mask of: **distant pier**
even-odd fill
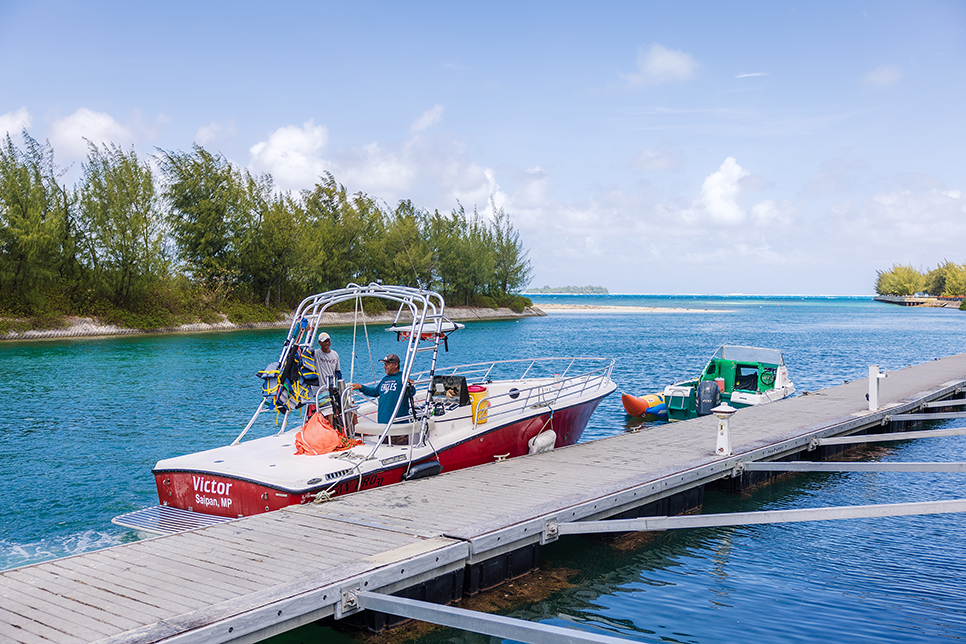
[[[583,522],[644,517],[670,517],[700,507],[706,487],[737,491],[760,483],[777,474],[765,465],[771,460],[806,465],[834,457],[848,448],[846,436],[898,432],[930,418],[952,417],[961,412],[966,382],[966,353],[873,377],[874,390],[867,378],[759,407],[739,410],[729,421],[730,454],[716,453],[722,427],[714,416],[648,428],[552,451],[452,472],[431,478],[356,493],[319,505],[305,505],[0,572],[0,641],[43,643],[255,642],[322,618],[347,619],[376,631],[427,605],[453,603],[538,568],[542,545],[570,535]],[[451,607],[438,623],[477,624],[466,612]],[[366,606],[396,613],[365,611]]]
[[[876,295],[873,299],[880,302],[905,306],[909,306],[943,308],[959,308],[963,300],[962,297],[917,296]]]

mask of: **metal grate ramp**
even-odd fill
[[[213,516],[172,507],[160,505],[121,515],[112,519],[112,523],[117,525],[153,535],[169,535],[195,529],[203,528],[233,520],[235,518]]]

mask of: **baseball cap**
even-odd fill
[[[324,332],[321,332],[318,337],[318,343],[321,344],[325,341],[327,340],[331,340],[330,335]]]
[[[393,363],[400,364],[400,358],[395,354],[388,354],[384,359],[379,359],[380,362],[389,363]]]

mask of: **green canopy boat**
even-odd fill
[[[735,408],[759,405],[791,396],[796,390],[789,377],[781,352],[775,349],[741,346],[724,345],[719,348],[711,358],[699,377],[667,386],[663,392],[669,421],[684,420],[710,414],[714,407],[726,403]]]

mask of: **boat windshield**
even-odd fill
[[[752,362],[782,365],[783,361],[782,355],[779,350],[774,349],[740,346],[725,345],[720,347],[712,357],[712,360],[726,360],[738,362]]]

